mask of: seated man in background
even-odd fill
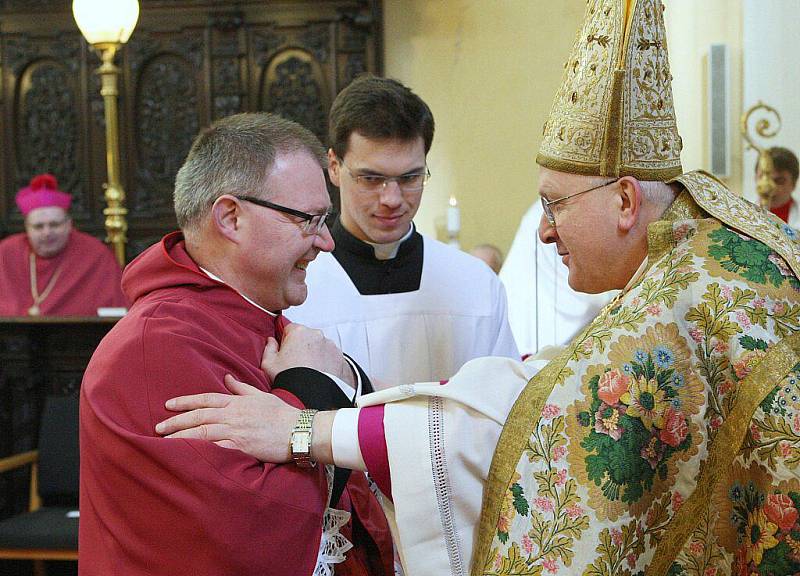
[[[365,76],[357,79],[338,94],[330,111],[328,169],[331,182],[340,189],[341,214],[331,231],[337,245],[331,254],[324,253],[308,271],[309,300],[286,313],[292,320],[319,329],[362,366],[377,388],[413,381],[446,380],[471,358],[490,355],[516,358],[520,357],[508,324],[505,292],[497,277],[478,260],[454,248],[418,233],[412,221],[422,200],[423,188],[430,174],[426,160],[434,135],[434,120],[428,105],[407,87],[392,79]]]
[[[798,158],[791,150],[781,147],[773,147],[768,150],[773,162],[773,169],[771,177],[775,185],[770,204],[770,211],[792,227],[800,230],[800,207],[797,200],[793,196],[797,184],[799,169]],[[756,168],[756,181],[762,176],[757,163]]]
[[[297,466],[265,465],[241,452],[201,442],[163,439],[153,434],[154,423],[166,416],[165,399],[181,393],[224,391],[223,375],[237,375],[299,407],[322,408],[332,405],[295,369],[293,378],[279,372],[294,366],[277,350],[305,331],[318,335],[311,348],[324,353],[321,333],[287,323],[281,311],[306,299],[306,268],[321,251],[330,251],[334,244],[324,221],[331,207],[322,168],[324,149],[312,133],[293,122],[268,114],[239,114],[222,119],[200,133],[176,178],[174,204],[180,229],[144,252],[124,270],[123,287],[132,302],[131,310],[100,343],[85,373],[81,389],[80,570],[83,576],[162,574],[204,576],[331,575],[364,575],[392,574],[392,546],[386,522],[364,476],[309,465],[301,446],[304,430],[298,429]],[[342,354],[332,346],[329,365],[303,364],[355,382]]]
[[[127,303],[120,286],[121,271],[111,251],[99,240],[73,228],[69,212],[71,196],[59,190],[56,178],[48,173],[33,177],[29,186],[22,189],[16,194],[16,204],[25,218],[25,233],[14,234],[0,241],[0,316],[95,316],[100,307],[125,307]]]

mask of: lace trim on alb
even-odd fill
[[[454,520],[450,497],[451,491],[445,452],[442,407],[443,401],[441,397],[429,397],[428,415],[430,435],[430,450],[431,454],[434,486],[445,543],[452,575],[467,575],[460,546],[460,542]]]
[[[351,516],[350,512],[328,507],[326,507],[323,519],[323,524],[318,557],[313,576],[334,576],[334,565],[344,561],[346,552],[352,548],[353,544],[340,533],[340,529],[347,524]],[[328,490],[328,503],[330,503],[333,485],[334,467],[328,464],[325,468]]]

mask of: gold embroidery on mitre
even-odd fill
[[[633,176],[642,180],[665,180],[681,174],[680,153],[682,147],[675,116],[661,0],[590,0],[584,21],[566,65],[564,77],[544,129],[544,136],[536,162],[545,167],[569,173],[606,176]]]

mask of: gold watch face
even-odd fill
[[[299,454],[307,455],[310,451],[311,433],[304,431],[296,431],[292,433],[291,442],[292,455]]]

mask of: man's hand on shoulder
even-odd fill
[[[301,325],[292,323],[286,326],[281,345],[273,338],[268,339],[262,358],[261,368],[273,382],[278,373],[290,368],[299,367],[307,367],[331,374],[338,377],[355,388],[355,383],[353,372],[339,348],[320,331]]]

